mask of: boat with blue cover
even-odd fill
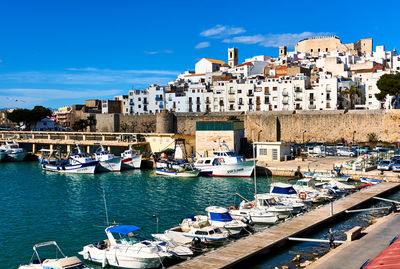
[[[316,180],[323,181],[336,180],[341,182],[345,182],[349,181],[350,177],[351,176],[341,174],[340,171],[336,170],[330,170],[332,171],[328,174],[316,173],[308,172],[304,172],[304,176],[307,178],[313,178]]]
[[[105,231],[108,239],[92,244],[84,246],[82,251],[78,252],[86,260],[100,264],[104,267],[109,266],[124,268],[156,268],[161,265],[162,261],[166,258],[173,255],[161,249],[156,242],[141,239],[137,233],[142,228],[132,225],[114,225],[106,228]]]
[[[366,177],[360,177],[360,181],[364,183],[367,183],[378,184],[386,181],[383,179],[368,178]]]

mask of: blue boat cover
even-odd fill
[[[110,228],[107,229],[107,232],[112,232],[119,233],[125,235],[131,232],[136,231],[141,229],[141,228],[136,226],[130,225],[117,225],[119,226],[114,226]]]
[[[216,221],[227,222],[232,221],[232,218],[229,212],[223,213],[216,213],[210,212],[210,216],[211,220]]]
[[[271,193],[280,194],[286,194],[290,195],[293,194],[297,194],[296,190],[292,187],[280,187],[274,186],[271,192]]]

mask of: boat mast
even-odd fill
[[[109,225],[109,221],[107,208],[106,199],[104,188],[103,189],[103,197],[105,209],[106,218],[107,228]]]
[[[254,179],[254,187],[255,195],[254,193],[255,201],[254,205],[256,206],[257,202],[257,193],[256,176],[256,164],[255,149],[254,132],[254,130],[252,130],[253,150],[253,163],[254,169],[253,167]]]

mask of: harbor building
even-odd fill
[[[280,162],[281,161],[286,161],[288,157],[292,155],[291,151],[291,147],[290,143],[278,142],[254,142],[255,146],[256,157],[258,161],[266,161],[264,162],[276,161]]]

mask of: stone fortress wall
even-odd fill
[[[127,116],[117,115],[116,116],[96,115],[98,122],[96,128],[98,132],[113,131],[122,131],[121,126],[128,125],[127,132],[148,132],[153,133],[158,131],[167,131],[186,136],[194,136],[195,134],[197,121],[226,121],[230,116],[234,116],[239,120],[243,120],[245,124],[245,136],[251,141],[254,134],[255,141],[264,141],[303,142],[303,132],[305,142],[310,141],[323,141],[332,142],[342,140],[352,141],[354,132],[354,138],[356,142],[368,142],[369,139],[368,134],[375,133],[378,140],[394,143],[400,139],[400,110],[351,110],[347,112],[342,111],[293,111],[271,112],[254,112],[245,114],[237,112],[227,113],[176,113],[172,115],[131,115]],[[163,122],[161,127],[156,126]],[[132,130],[129,126],[133,126]]]

